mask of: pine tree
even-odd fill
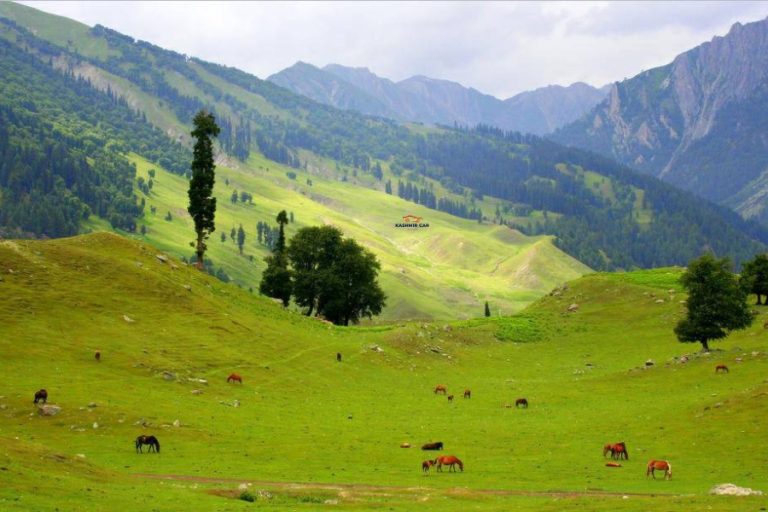
[[[188,211],[194,221],[196,234],[195,248],[197,257],[197,267],[202,271],[204,255],[207,248],[205,241],[215,229],[215,222],[216,198],[212,196],[215,182],[215,169],[212,137],[216,137],[220,130],[216,123],[213,115],[202,109],[193,119],[194,129],[191,134],[196,140],[193,151],[193,161],[191,167],[192,174],[188,191],[189,201]]]
[[[486,301],[485,304],[485,309],[484,311],[485,317],[490,317],[491,315],[491,313],[488,301]]]

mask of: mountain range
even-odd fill
[[[669,64],[642,72],[636,76],[613,85],[607,98],[578,120],[561,128],[551,136],[553,140],[600,153],[708,199],[732,208],[745,217],[768,223],[768,19],[746,24],[735,23],[726,36],[717,37],[678,56]]]
[[[727,210],[596,154],[564,146],[547,139],[482,125],[475,128],[419,125],[370,116],[322,104],[239,70],[173,52],[99,25],[91,27],[14,3],[0,3],[0,212],[0,235],[7,237],[61,237],[92,230],[111,230],[144,240],[177,257],[188,259],[193,231],[187,209],[191,119],[201,108],[213,112],[221,129],[217,142],[216,229],[205,264],[211,273],[246,288],[256,288],[275,234],[274,217],[282,209],[296,215],[287,235],[306,225],[334,224],[372,250],[382,262],[381,279],[389,300],[384,319],[470,317],[486,298],[504,312],[516,310],[560,283],[590,270],[683,265],[706,250],[729,256],[738,264],[766,248],[768,231]],[[409,213],[429,220],[425,231],[398,230],[394,225]],[[240,225],[248,235],[241,253],[233,240]]]
[[[397,82],[378,76],[366,68],[356,68],[333,64],[320,68],[304,62],[298,63],[271,76],[267,79],[280,86],[324,104],[406,122],[417,122],[429,124],[473,126],[483,124],[508,130],[541,135],[548,133],[576,119],[603,100],[609,87],[597,88],[579,82],[566,87],[553,85],[521,93],[505,100],[500,99],[454,82],[419,75]]]

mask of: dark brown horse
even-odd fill
[[[440,393],[444,394],[445,396],[447,393],[447,389],[445,385],[440,384],[435,387],[434,392],[435,394]]]
[[[235,373],[232,373],[228,376],[227,380],[228,384],[230,382],[238,382],[242,384],[242,378],[239,374]]]
[[[342,360],[342,354],[339,352],[337,352],[336,357],[337,362],[341,362]]]
[[[515,403],[515,407],[522,407],[527,408],[528,406],[528,402],[526,398],[518,398]]]
[[[729,371],[728,367],[724,364],[720,364],[716,366],[716,373],[722,372],[727,373],[729,373]]]
[[[422,469],[424,473],[429,473],[430,469],[431,466],[434,465],[434,461],[430,460],[427,460],[422,462]]]
[[[454,397],[454,395],[448,395],[447,398],[449,402],[452,402]]]
[[[437,466],[437,471],[442,472],[442,466],[445,465],[449,466],[449,471],[455,471],[455,465],[458,465],[463,473],[463,465],[462,461],[455,456],[451,455],[445,456],[440,456],[436,458],[433,464]]]
[[[427,443],[423,445],[421,449],[424,450],[442,450],[443,448],[443,442],[434,442],[430,443]]]
[[[604,457],[608,451],[611,453],[611,458],[618,460],[623,459],[628,460],[628,453],[625,442],[620,442],[618,443],[605,445],[603,451]]]
[[[136,438],[135,442],[136,452],[143,453],[142,445],[149,445],[148,453],[154,450],[156,453],[160,453],[160,446],[159,442],[155,436],[151,435],[141,435]]]
[[[100,361],[101,357],[101,352],[97,350],[94,355],[95,359],[97,362]]]
[[[38,404],[38,402],[47,403],[48,394],[46,390],[44,389],[39,389],[34,395],[34,404]]]
[[[672,472],[671,465],[668,461],[664,460],[652,460],[648,462],[646,476],[652,475],[655,480],[655,470],[664,470],[664,478],[667,480],[671,479]]]
[[[471,398],[471,390],[469,389],[465,389],[463,396],[463,398],[468,399],[466,398]]]

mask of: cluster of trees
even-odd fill
[[[244,191],[240,191],[234,190],[230,196],[230,200],[232,204],[236,204],[239,200],[242,203],[246,203],[253,204],[253,196],[251,193]]]
[[[340,230],[332,226],[310,227],[300,229],[286,247],[284,232],[284,226],[288,220],[283,210],[278,216],[279,236],[272,255],[266,258],[267,266],[261,281],[260,292],[265,295],[280,299],[286,307],[292,297],[298,306],[304,308],[306,316],[319,315],[338,325],[347,325],[358,322],[363,317],[371,317],[380,313],[385,304],[386,297],[376,281],[380,265],[375,256],[352,239],[344,239]]]
[[[225,152],[234,156],[244,162],[248,157],[250,152],[252,128],[249,120],[241,117],[235,125],[230,118],[224,117],[219,122],[221,131],[219,135],[219,140],[221,147]]]

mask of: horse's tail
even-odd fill
[[[671,465],[668,461],[667,463],[667,478],[670,479],[671,479],[672,474],[672,470]]]
[[[160,444],[158,440],[156,439],[155,438],[155,442],[156,452],[159,453],[160,451]]]

